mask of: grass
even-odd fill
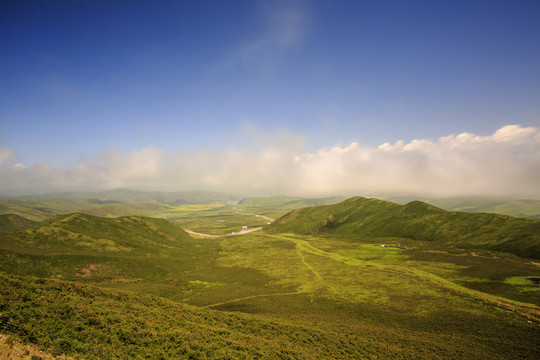
[[[528,259],[489,250],[461,249],[444,242],[415,240],[407,237],[352,233],[333,235],[330,231],[312,235],[277,232],[259,232],[215,239],[194,239],[169,221],[141,216],[107,218],[78,214],[55,216],[30,230],[0,235],[0,331],[24,346],[35,346],[46,354],[65,355],[75,358],[344,358],[506,359],[511,358],[535,359],[540,357],[539,285],[526,279],[540,277],[540,268]],[[243,225],[255,226],[264,220],[241,205],[230,204],[208,209],[201,205],[185,206],[187,210],[172,211],[172,205],[159,215],[179,224],[190,224],[194,230],[205,230],[224,233]],[[310,224],[321,224],[314,215]]]

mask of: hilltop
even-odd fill
[[[272,217],[277,217],[281,216],[286,212],[295,209],[303,207],[322,205],[334,204],[346,199],[342,196],[322,197],[309,198],[285,196],[281,195],[279,196],[267,196],[249,197],[242,200],[238,203],[247,210]]]
[[[272,232],[289,232],[310,235],[327,234],[343,236],[377,237],[394,236],[443,243],[464,248],[486,249],[509,252],[523,257],[540,258],[540,221],[526,218],[516,218],[499,214],[450,212],[419,201],[414,201],[401,205],[377,199],[354,197],[337,204],[297,209],[283,216],[265,228]]]

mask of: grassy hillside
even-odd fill
[[[355,197],[334,205],[320,206],[294,210],[268,226],[267,230],[275,232],[291,232],[299,234],[329,234],[343,236],[377,237],[386,236],[401,237],[438,242],[466,248],[488,249],[508,252],[521,256],[540,259],[540,220],[511,217],[497,214],[449,212],[419,201],[414,201],[404,205],[400,205],[380,200]]]
[[[435,243],[394,237],[362,239],[342,237],[319,237],[274,233],[257,233],[217,239],[195,239],[165,220],[138,216],[110,219],[81,214],[55,216],[30,230],[0,235],[0,334],[10,334],[15,341],[37,345],[48,354],[67,354],[76,358],[276,358],[372,358],[479,359],[538,358],[540,288],[531,279],[540,278],[540,268],[524,259],[489,256],[488,252],[469,253]]]
[[[163,219],[150,218],[136,215],[118,218],[103,218],[85,214],[76,213],[64,215],[58,215],[39,224],[35,228],[14,234],[4,234],[1,243],[7,248],[32,251],[39,249],[44,252],[70,251],[81,253],[90,252],[144,254],[150,254],[155,253],[161,249],[167,249],[173,247],[185,246],[191,238],[186,232]]]
[[[307,198],[284,196],[265,196],[261,197],[252,197],[244,199],[237,204],[249,211],[268,216],[273,218],[281,216],[288,211],[299,208],[304,207],[322,205],[333,204],[342,201],[346,198],[342,196],[338,196],[319,198]]]
[[[215,269],[214,262],[219,254],[220,244],[212,239],[193,239],[184,231],[166,220],[133,215],[119,218],[105,218],[76,213],[56,216],[41,223],[33,229],[0,235],[0,271],[21,276],[35,276],[89,283],[103,287],[130,290],[154,294],[181,301],[197,295],[209,287],[218,286],[222,291],[240,296],[267,291],[254,283],[264,284],[267,280],[262,273],[252,270],[241,271],[241,278],[237,268]]]
[[[237,269],[234,284],[251,277],[252,289],[243,295],[225,284],[199,282],[201,292],[185,300],[198,308],[137,291],[117,291],[91,286],[81,281],[62,281],[24,276],[0,275],[0,333],[10,334],[17,340],[32,344],[54,355],[67,354],[77,358],[157,358],[172,359],[195,358],[329,358],[352,359],[365,358],[482,359],[537,358],[540,352],[537,342],[540,331],[538,324],[516,311],[509,311],[488,296],[468,291],[418,269],[430,267],[416,260],[414,269],[400,266],[400,249],[375,247],[371,244],[357,244],[296,236],[258,234],[224,239],[212,270],[225,282],[228,269]],[[255,270],[267,276],[255,278],[249,274]],[[447,265],[440,270],[449,271]]]
[[[528,199],[515,199],[493,198],[471,197],[456,197],[452,198],[440,199],[428,201],[432,205],[451,211],[476,212],[486,212],[495,213],[518,217],[528,217],[536,219],[540,219],[540,200]]]
[[[398,351],[382,348],[371,339],[365,339],[351,331],[325,329],[279,320],[193,308],[160,298],[138,294],[99,289],[85,285],[66,282],[5,276],[0,274],[0,332],[14,334],[22,340],[36,345],[55,355],[66,354],[81,358],[116,359],[138,358],[167,359],[210,358],[248,359],[255,358],[329,358],[340,354],[345,358],[357,358],[369,356],[371,352],[394,356]]]
[[[15,214],[0,214],[0,233],[5,233],[22,230],[28,229],[34,226],[36,222],[25,218],[19,215]]]

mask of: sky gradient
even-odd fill
[[[0,5],[0,195],[48,191],[105,189],[120,187],[158,190],[181,190],[210,189],[255,194],[289,193],[303,195],[397,193],[427,194],[435,196],[468,195],[505,195],[540,198],[540,2],[519,0],[415,1],[1,1]]]

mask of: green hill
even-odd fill
[[[419,201],[415,201],[402,205],[375,199],[355,197],[334,205],[320,206],[294,210],[268,226],[266,230],[276,232],[289,232],[301,234],[328,234],[346,236],[377,237],[392,236],[439,242],[464,248],[497,250],[512,253],[523,257],[540,258],[540,221],[526,218],[516,218],[499,214],[450,212]]]
[[[318,198],[308,198],[284,196],[261,196],[259,197],[252,197],[246,198],[239,202],[239,205],[249,211],[272,217],[277,217],[281,216],[287,212],[298,208],[312,206],[334,204],[344,200],[344,196],[338,196]]]
[[[93,283],[99,286],[139,290],[179,299],[186,294],[177,291],[178,284],[186,284],[186,288],[197,287],[190,285],[189,280],[208,279],[192,270],[198,268],[203,269],[207,259],[211,262],[218,246],[204,239],[193,239],[186,232],[165,220],[135,215],[118,218],[103,218],[85,214],[76,214],[59,215],[47,220],[28,230],[4,234],[0,234],[0,271],[16,275],[55,278]]]
[[[216,271],[214,262],[219,254],[220,244],[213,239],[193,239],[185,231],[166,220],[136,215],[117,218],[103,218],[85,214],[75,213],[56,216],[39,224],[32,229],[4,234],[0,234],[0,272],[22,276],[34,276],[67,280],[94,284],[103,287],[138,291],[157,295],[180,301],[193,297],[210,286],[218,286],[223,291],[230,294],[236,294],[240,297],[247,293],[253,294],[253,282],[266,282],[267,278],[256,271],[242,271],[243,276],[239,278],[237,268],[227,268]],[[266,290],[262,288],[255,289],[255,293]]]
[[[36,222],[25,218],[19,215],[15,214],[0,214],[0,233],[5,233],[22,230],[28,229],[34,226]]]
[[[165,220],[136,215],[118,218],[103,218],[86,214],[75,213],[64,215],[58,215],[39,224],[35,228],[14,234],[6,234],[3,238],[3,244],[12,248],[25,249],[40,249],[46,251],[54,251],[99,252],[114,253],[121,252],[133,254],[148,253],[155,253],[161,249],[166,249],[186,244],[186,240],[193,240],[186,232]]]

